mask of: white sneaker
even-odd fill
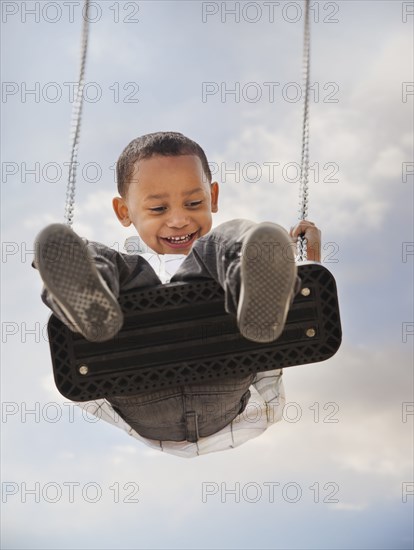
[[[247,339],[261,343],[266,343],[274,341],[282,334],[291,302],[294,296],[297,273],[297,267],[295,261],[296,246],[286,230],[279,225],[268,222],[264,222],[254,227],[246,237],[242,245],[241,260],[241,287],[237,314],[238,326],[241,334]]]
[[[83,241],[74,231],[64,224],[51,224],[41,231],[36,240],[36,247],[35,264],[40,273],[45,286],[73,326],[74,330],[81,333],[87,340],[99,342],[111,339],[121,329],[123,322],[123,314],[117,300],[103,280],[91,259],[86,245]]]

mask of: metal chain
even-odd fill
[[[76,95],[72,108],[70,136],[71,146],[71,150],[67,188],[66,193],[65,216],[64,215],[65,223],[71,228],[73,223],[76,182],[77,160],[81,121],[83,102],[83,98],[84,80],[88,41],[89,29],[89,4],[90,0],[84,0],[81,52],[81,61],[80,70]]]
[[[310,0],[306,0],[305,5],[304,40],[303,55],[303,71],[304,93],[304,107],[303,114],[302,137],[301,165],[299,198],[300,202],[299,207],[299,220],[306,220],[308,213],[308,204],[309,200],[308,185],[309,159],[309,92],[310,70],[310,35],[309,14]],[[307,239],[300,235],[297,244],[297,261],[307,261]]]

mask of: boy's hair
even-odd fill
[[[168,156],[195,155],[199,157],[201,161],[204,173],[209,183],[213,180],[206,156],[202,148],[194,141],[177,132],[158,132],[144,135],[137,138],[130,142],[121,154],[117,162],[117,186],[120,196],[125,198],[133,174],[135,163],[140,160],[148,159],[155,155]]]

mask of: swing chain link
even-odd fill
[[[74,211],[76,184],[77,162],[83,102],[84,81],[87,52],[89,29],[89,4],[90,0],[84,0],[81,52],[81,60],[79,76],[75,99],[72,108],[70,133],[71,151],[69,166],[69,170],[66,194],[66,199],[64,220],[67,225],[72,228]]]
[[[299,220],[306,220],[308,213],[309,194],[308,189],[309,157],[309,92],[310,70],[310,35],[309,14],[310,0],[306,0],[305,7],[304,37],[303,56],[303,71],[304,93],[303,121],[302,128],[302,140],[301,161],[299,198],[300,202],[299,209]],[[297,242],[297,261],[307,261],[307,239],[302,235],[300,235]]]

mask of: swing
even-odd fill
[[[215,281],[207,280],[163,285],[121,292],[119,300],[124,316],[124,326],[113,339],[97,343],[86,340],[82,335],[73,332],[52,314],[48,321],[48,332],[55,382],[58,390],[66,398],[78,402],[128,395],[214,380],[323,361],[333,356],[339,348],[342,336],[336,284],[332,274],[319,263],[307,261],[306,239],[298,238],[298,275],[302,281],[301,291],[297,294],[290,309],[283,333],[276,341],[267,344],[251,342],[240,335],[235,318],[224,311],[224,291]],[[73,108],[73,137],[66,202],[65,221],[70,228],[73,222],[76,168],[88,34],[88,14],[89,0],[85,0],[85,15],[82,33],[82,57],[78,89]],[[308,203],[309,79],[309,0],[306,0],[305,16],[304,60],[305,76],[305,92],[302,143],[301,183],[300,187],[301,203],[300,220],[306,220]]]

